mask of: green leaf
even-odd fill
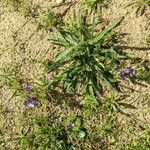
[[[134,55],[135,54],[126,53],[125,55],[128,59],[132,59],[135,60],[140,58]]]
[[[127,59],[136,60],[140,58],[134,55],[135,54],[125,53],[121,53],[123,54],[118,54],[117,57],[119,59]]]
[[[107,36],[113,29],[119,25],[121,25],[119,24],[123,21],[124,17],[119,17],[121,18],[117,19],[111,23],[101,32],[93,39],[92,39],[88,42],[92,45],[97,44]]]
[[[78,118],[76,118],[75,122],[75,126],[77,129],[81,129],[80,128],[82,124],[81,120],[78,116]]]
[[[82,138],[83,138],[87,135],[86,134],[84,131],[80,131],[79,133],[79,137]]]
[[[88,92],[91,97],[93,100],[96,106],[100,105],[99,104],[95,95],[96,95],[95,91],[93,87],[93,85],[88,85]]]
[[[63,51],[57,55],[55,59],[55,63],[59,62],[60,60],[61,62],[64,61],[62,62],[69,60],[76,47],[77,46],[72,46],[74,47],[71,47]]]

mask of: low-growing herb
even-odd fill
[[[86,5],[89,7],[94,8],[96,8],[98,4],[102,6],[106,6],[104,5],[108,4],[108,2],[112,1],[110,0],[84,0]]]
[[[117,74],[114,68],[116,63],[120,62],[121,60],[128,59],[133,60],[138,58],[133,55],[128,54],[117,50],[113,48],[112,43],[110,47],[108,39],[109,35],[112,34],[112,30],[119,25],[122,21],[124,17],[115,20],[106,27],[99,33],[95,32],[95,21],[93,18],[92,27],[86,24],[86,12],[78,13],[80,14],[75,14],[76,20],[73,27],[69,27],[63,28],[58,30],[56,29],[50,40],[51,40],[53,44],[59,45],[65,49],[59,53],[55,58],[53,62],[49,67],[49,72],[56,71],[56,75],[52,79],[49,85],[54,88],[60,84],[66,92],[74,91],[75,92],[82,92],[83,96],[85,94],[92,99],[97,103],[97,96],[102,92],[104,85],[110,85],[113,89],[119,90],[117,82]]]
[[[62,20],[60,16],[56,14],[51,10],[48,10],[45,14],[43,19],[38,25],[37,30],[42,30],[43,29],[48,30],[48,31],[52,29],[53,26],[55,26],[55,27],[61,24],[62,24]]]

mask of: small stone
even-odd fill
[[[59,4],[64,2],[64,0],[55,0],[57,1],[55,2]]]

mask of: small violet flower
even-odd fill
[[[27,93],[31,93],[32,90],[31,89],[29,85],[27,85],[25,86],[25,90]]]
[[[121,70],[120,73],[120,77],[122,78],[127,77],[131,77],[131,78],[135,76],[135,70],[131,68],[129,68],[125,70]]]
[[[130,69],[129,67],[128,72],[129,77],[134,77],[135,75],[135,70],[131,68]]]
[[[38,102],[37,101],[34,97],[29,97],[27,101],[24,102],[24,106],[26,107],[33,108],[36,106],[37,106]]]
[[[126,77],[127,74],[125,70],[121,70],[120,73],[120,77],[122,78]]]

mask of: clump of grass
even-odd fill
[[[124,101],[125,99],[128,95],[119,95],[119,94],[115,92],[110,92],[112,93],[107,94],[101,98],[101,108],[102,110],[110,115],[112,115],[112,116],[118,113],[120,113],[125,114],[123,110],[123,108],[137,109],[136,108],[134,105],[127,103]]]
[[[105,5],[109,2],[111,1],[109,0],[84,0],[85,4],[89,7],[94,8],[96,8],[98,4],[103,5],[101,6]]]
[[[83,127],[83,124],[80,117],[76,117],[74,118],[71,126],[69,125],[64,126],[63,122],[60,123],[56,122],[51,122],[48,117],[36,117],[32,123],[30,125],[30,130],[28,131],[23,131],[21,137],[21,139],[20,148],[24,150],[29,149],[39,149],[43,150],[48,149],[55,149],[60,150],[64,149],[68,150],[73,149],[73,143],[75,143],[80,140],[77,138],[84,139],[86,134]],[[76,140],[73,139],[75,138]]]
[[[96,135],[99,140],[98,144],[100,144],[103,149],[107,149],[111,148],[111,146],[112,144],[115,148],[115,143],[117,143],[118,137],[117,137],[119,130],[116,120],[117,120],[117,118],[114,114],[112,115],[105,116],[105,119],[104,119],[102,124],[97,126],[96,125],[97,135],[96,133],[95,137]],[[94,140],[93,142],[95,142]]]
[[[137,16],[138,14],[143,15],[147,7],[148,9],[150,6],[150,0],[135,0],[132,2],[128,5],[127,4],[127,8],[129,6],[135,5],[133,6],[137,7],[136,12]]]
[[[55,14],[52,10],[48,10],[45,14],[44,18],[43,18],[42,22],[39,23],[37,29],[38,30],[42,30],[43,29],[47,30],[47,31],[52,29],[52,27],[54,27],[55,25],[55,27],[59,25],[60,24],[62,24],[62,20],[59,15]]]
[[[143,61],[140,65],[140,66],[137,67],[137,69],[136,78],[142,80],[149,82],[150,82],[150,64],[149,60],[147,60]]]
[[[12,67],[8,65],[9,66],[5,66],[5,68],[1,68],[0,71],[0,80],[1,82],[0,83],[1,87],[5,85],[10,87],[13,88],[15,87],[15,89],[20,89],[20,84],[22,81],[21,77],[20,77]]]
[[[17,96],[19,96],[23,99],[21,100],[25,100],[29,98],[29,96],[23,88],[23,86],[22,86],[24,81],[23,81],[22,77],[18,74],[17,73],[11,66],[6,66],[6,67],[1,69],[0,76],[1,82],[1,86],[7,86],[13,90],[13,94],[12,97]]]
[[[25,3],[21,3],[21,4],[18,9],[19,12],[25,16],[25,17],[30,15],[31,11],[31,9],[29,5]]]
[[[70,147],[70,143],[66,143],[68,142],[66,138],[68,137],[67,133],[64,128],[65,127],[56,124],[52,124],[52,125],[49,123],[48,118],[40,117],[38,117],[34,122],[32,126],[33,129],[34,127],[34,131],[30,133],[23,133],[21,140],[20,148],[24,150],[29,149],[39,149],[43,150],[48,149],[55,149],[60,150],[64,148]]]
[[[133,141],[128,144],[120,145],[120,146],[119,150],[149,150],[150,145],[150,141],[149,136],[150,132],[148,131],[146,131],[145,134],[144,134],[136,140]]]
[[[124,59],[135,59],[136,57],[132,55],[115,50],[112,45],[112,43],[110,47],[111,40],[112,39],[108,40],[111,34],[113,29],[118,26],[122,21],[124,17],[117,19],[108,25],[105,29],[98,33],[95,32],[95,21],[93,18],[92,26],[87,26],[86,21],[86,12],[82,13],[80,12],[79,14],[75,14],[76,19],[76,23],[74,23],[74,26],[70,27],[63,28],[58,30],[56,28],[55,33],[51,39],[52,43],[64,47],[64,50],[58,54],[55,58],[53,62],[49,67],[49,71],[53,71],[57,70],[57,74],[53,78],[49,86],[55,87],[62,84],[63,89],[67,92],[75,91],[77,92],[81,92],[85,99],[87,98],[94,100],[97,104],[97,96],[102,92],[104,85],[111,85],[109,86],[119,91],[119,88],[117,82],[117,74],[114,68],[116,63],[118,63]]]
[[[107,111],[105,112],[110,112],[110,114],[112,114],[120,111],[120,103],[121,99],[119,95],[118,97],[115,93],[110,93],[112,94],[109,94],[102,98],[102,106],[103,110]]]
[[[30,108],[34,107],[38,105],[39,100],[42,100],[47,98],[47,90],[44,88],[49,84],[49,80],[45,77],[41,78],[42,79],[32,81],[31,79],[29,82],[29,79],[23,79],[19,73],[10,66],[6,66],[6,67],[1,69],[0,76],[0,87],[7,86],[14,91],[12,96],[20,97],[23,102],[25,107],[30,107]]]
[[[38,6],[36,5],[32,5],[31,3],[22,1],[23,0],[6,0],[6,5],[11,6],[15,11],[19,11],[18,12],[26,17],[30,17],[28,16],[35,18],[37,15],[38,17],[38,11],[37,13]]]
[[[15,9],[18,8],[18,7],[21,3],[23,1],[19,0],[7,0],[5,1],[7,6],[8,5],[9,5],[14,7]]]

